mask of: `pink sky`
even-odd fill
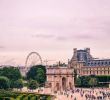
[[[82,49],[86,47],[90,47],[91,48],[91,52],[93,56],[102,58],[102,57],[106,58],[110,58],[110,0],[0,0],[0,54],[0,64],[11,64],[24,65],[25,59],[28,54],[32,51],[36,51],[37,52],[41,55],[43,60],[47,59],[50,60],[54,60],[56,61],[51,63],[54,63],[60,60],[62,61],[66,61],[72,57],[73,49],[74,48]]]

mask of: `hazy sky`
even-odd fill
[[[86,47],[90,47],[91,48],[91,52],[94,57],[106,58],[110,58],[110,0],[0,0],[0,64],[6,63],[7,64],[15,64],[24,65],[25,59],[29,52],[34,51],[38,52],[42,57],[43,60],[47,59],[50,60],[54,60],[56,63],[58,60],[65,61],[66,61],[72,57],[73,53],[73,48],[75,48],[82,49]]]

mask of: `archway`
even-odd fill
[[[65,90],[66,90],[66,78],[64,76],[62,79],[62,89]]]
[[[60,88],[59,87],[59,83],[56,83],[56,88],[58,92]]]
[[[72,84],[73,83],[69,82],[69,88],[72,89]]]

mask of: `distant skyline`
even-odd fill
[[[55,63],[60,60],[63,62],[67,62],[67,60],[72,58],[73,52],[73,48],[83,49],[87,47],[91,48],[91,53],[94,57],[105,58],[110,58],[110,0],[0,0],[0,55],[0,64],[7,64],[20,65],[24,65],[25,59],[28,54],[29,53],[33,51],[37,52],[41,55],[43,60],[47,59],[50,60],[54,60],[54,61],[50,63]]]

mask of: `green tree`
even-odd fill
[[[11,67],[5,67],[1,70],[3,70],[2,75],[2,76],[6,76],[8,78],[13,81],[15,81],[22,78],[21,74],[18,68],[10,66]]]
[[[28,85],[28,89],[33,90],[37,88],[38,88],[38,83],[34,80],[29,80]]]
[[[3,73],[3,69],[1,68],[0,68],[0,75],[1,77]]]
[[[81,79],[78,77],[76,80],[76,86],[81,86]]]
[[[32,79],[35,80],[40,84],[41,84],[45,83],[46,79],[46,70],[45,66],[39,65],[35,65],[37,66],[32,66],[28,72],[27,73],[27,78],[28,80]]]
[[[40,68],[38,68],[37,73],[37,77],[36,78],[38,83],[41,84],[41,87],[44,82],[45,84],[45,75],[44,71]]]
[[[98,83],[97,78],[90,78],[89,83],[89,85],[93,87],[97,85]]]
[[[81,76],[81,86],[84,87],[89,87],[89,83],[88,83],[91,77],[89,76]]]
[[[20,89],[20,91],[23,87],[23,80],[21,79],[19,79],[15,81],[14,84],[14,88]]]
[[[0,77],[0,89],[6,89],[10,88],[10,81],[7,77],[1,76]]]
[[[7,77],[10,81],[10,88],[14,88],[14,81],[15,81],[22,78],[21,74],[18,68],[11,66],[6,67],[8,66],[5,67],[0,70],[0,75],[3,76]]]

